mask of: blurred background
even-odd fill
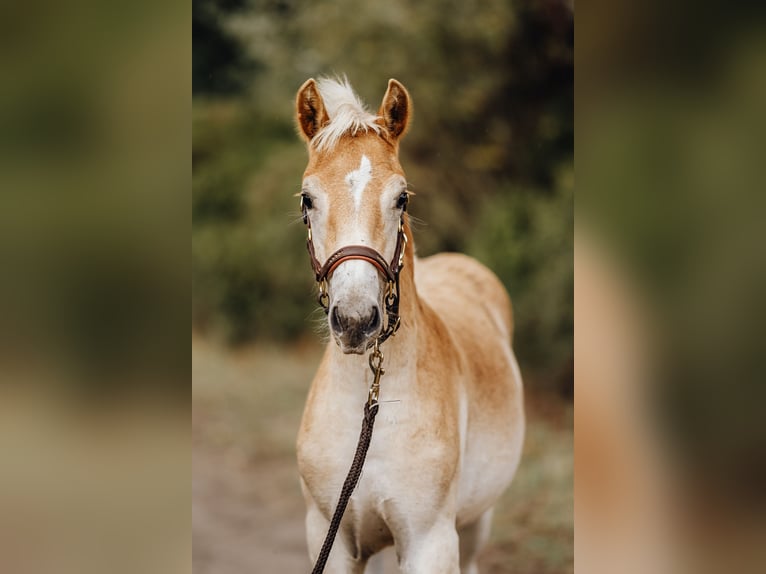
[[[0,572],[127,573],[306,571],[302,513],[291,453],[301,406],[320,351],[313,329],[310,274],[293,197],[306,157],[292,130],[292,99],[307,76],[343,72],[375,108],[390,76],[406,82],[416,102],[415,123],[402,148],[404,166],[418,193],[411,207],[422,222],[415,232],[421,254],[456,248],[479,256],[501,275],[515,301],[521,333],[516,340],[527,383],[530,429],[520,473],[499,507],[491,546],[483,557],[484,571],[567,572],[572,564],[572,436],[570,315],[571,201],[571,10],[557,2],[422,2],[417,7],[285,2],[36,2],[0,2],[0,551]],[[766,29],[762,2],[590,2],[579,21],[577,68],[578,228],[575,233],[576,284],[577,566],[581,572],[763,572],[766,533],[764,389],[763,139],[766,132]],[[271,262],[282,278],[262,271],[267,256]],[[193,274],[187,240],[193,236]]]
[[[184,2],[125,2],[0,2],[0,360],[0,573],[178,573],[191,571],[190,455],[189,256],[191,161],[189,155],[191,103],[191,10]]]
[[[415,195],[410,211],[416,219],[414,238],[420,257],[444,250],[473,254],[497,273],[515,301],[515,347],[526,383],[529,430],[521,471],[497,510],[492,542],[483,557],[484,572],[570,573],[573,568],[572,488],[573,266],[573,147],[574,29],[572,4],[563,1],[405,2],[193,0],[192,220],[193,422],[193,492],[194,572],[307,571],[302,502],[294,459],[294,442],[305,396],[321,352],[313,284],[296,197],[308,155],[293,126],[296,89],[309,77],[344,74],[372,110],[377,110],[390,77],[405,83],[414,101],[414,120],[401,148],[401,161]]]
[[[577,165],[579,178],[575,251],[575,305],[577,320],[575,344],[577,570],[590,573],[625,572],[762,572],[766,563],[766,435],[764,423],[764,264],[764,152],[766,148],[766,23],[763,3],[684,2],[680,3],[596,1],[578,23],[577,70]]]

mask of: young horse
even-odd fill
[[[385,356],[385,375],[380,382],[380,410],[363,473],[350,500],[325,571],[335,573],[362,573],[370,556],[393,543],[402,573],[475,573],[477,552],[488,536],[492,506],[510,482],[519,463],[524,431],[522,381],[511,346],[512,322],[510,301],[498,278],[476,261],[460,254],[442,254],[420,260],[415,257],[406,210],[408,196],[406,180],[398,159],[398,146],[412,112],[409,94],[401,83],[391,79],[377,116],[368,112],[345,81],[309,79],[297,93],[297,118],[300,132],[308,144],[309,160],[303,179],[301,203],[309,232],[309,250],[334,341],[329,343],[309,393],[298,438],[297,452],[302,488],[307,506],[307,537],[312,563],[317,558],[357,444],[362,411],[373,376],[365,353],[395,322],[392,300],[397,300],[401,328],[380,347]]]

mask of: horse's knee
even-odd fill
[[[459,539],[453,520],[443,520],[436,524],[426,532],[412,538],[400,551],[400,569],[403,574],[427,573],[442,574],[460,574],[459,557]]]
[[[339,532],[336,537],[324,570],[325,574],[360,574],[364,572],[367,561],[352,556],[344,540],[343,533]],[[312,566],[315,564],[321,550],[329,527],[329,522],[313,503],[309,503],[306,518],[306,530],[309,555]]]

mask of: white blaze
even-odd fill
[[[360,208],[361,202],[363,192],[371,178],[371,164],[366,155],[362,155],[359,168],[348,173],[346,177],[346,181],[354,198],[355,206],[357,210]]]

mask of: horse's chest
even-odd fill
[[[392,516],[414,506],[439,504],[442,495],[448,488],[449,477],[453,477],[458,463],[458,440],[448,433],[433,434],[433,425],[427,424],[419,414],[408,407],[408,401],[400,400],[396,402],[382,403],[375,424],[371,443],[359,482],[351,499],[348,512],[358,517],[358,530],[378,529],[382,523],[390,524]],[[360,407],[357,416],[323,420],[321,424],[313,424],[310,434],[302,435],[299,446],[299,469],[310,494],[325,516],[331,516],[337,502],[339,493],[352,461],[359,436],[362,415]]]
[[[320,504],[326,500],[335,500],[345,479],[357,449],[362,420],[362,411],[359,407],[357,415],[328,418],[316,423],[300,437],[298,453],[299,470],[311,493]],[[372,438],[360,479],[354,498],[358,500],[364,497],[374,498],[384,496],[397,487],[397,475],[389,472],[400,463],[402,442],[409,431],[408,426],[392,409],[387,409],[388,405],[381,405],[373,430]]]

